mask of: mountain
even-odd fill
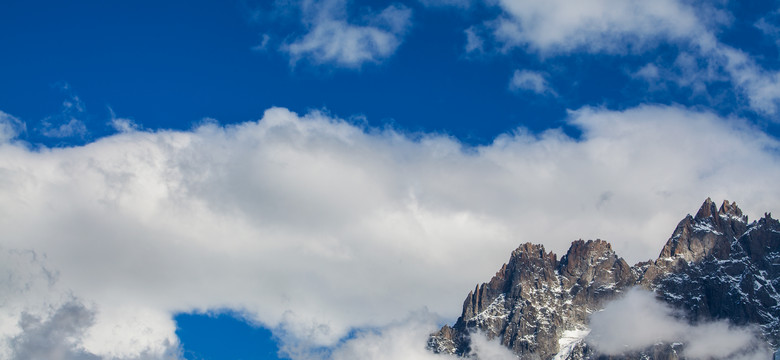
[[[657,298],[680,312],[680,317],[693,324],[725,319],[734,326],[752,325],[760,329],[760,337],[774,350],[780,345],[780,223],[768,214],[751,224],[735,203],[724,201],[719,209],[708,197],[695,216],[688,215],[681,220],[656,259],[631,266],[614,252],[609,243],[601,240],[575,241],[560,261],[555,253],[545,251],[542,245],[527,243],[513,251],[510,258],[489,282],[479,285],[466,296],[461,315],[453,326],[446,326],[429,337],[428,348],[434,352],[468,357],[472,354],[470,334],[479,330],[490,339],[495,339],[518,355],[544,359],[616,358],[599,355],[584,339],[588,332],[590,315],[635,286],[652,291]],[[617,358],[677,359],[682,343],[659,343],[639,352],[623,355]]]

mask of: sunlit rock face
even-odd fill
[[[514,250],[509,259],[489,282],[477,286],[465,299],[462,314],[453,326],[445,326],[429,338],[428,346],[433,352],[472,357],[470,334],[478,330],[491,339],[496,339],[519,356],[549,359],[622,358],[676,359],[684,357],[685,343],[659,343],[642,350],[616,356],[600,355],[584,340],[589,331],[589,317],[633,286],[638,286],[654,292],[656,298],[678,310],[678,316],[693,324],[716,320],[725,320],[736,326],[755,326],[768,347],[777,348],[780,342],[780,223],[768,214],[751,224],[735,203],[724,201],[719,208],[708,198],[694,216],[688,215],[679,222],[657,259],[630,266],[613,251],[609,243],[603,240],[575,241],[561,259],[540,245],[526,243]]]

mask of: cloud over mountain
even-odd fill
[[[302,344],[330,347],[354,328],[382,327],[425,307],[445,317],[455,316],[463,290],[491,274],[518,243],[541,240],[560,253],[573,238],[606,238],[631,261],[652,257],[683,209],[707,195],[737,199],[749,214],[774,207],[780,195],[770,180],[778,178],[778,142],[738,119],[724,119],[712,114],[678,107],[645,106],[618,112],[588,107],[570,113],[568,122],[583,132],[579,140],[554,129],[534,136],[522,129],[500,136],[489,146],[467,146],[452,138],[436,134],[409,135],[398,131],[365,128],[315,112],[301,116],[281,108],[269,109],[260,121],[227,126],[208,123],[191,131],[127,131],[80,147],[31,149],[14,140],[0,144],[0,165],[3,175],[0,191],[4,247],[45,254],[45,269],[57,269],[56,286],[41,285],[49,298],[73,294],[95,311],[77,348],[94,355],[124,358],[167,354],[176,342],[171,313],[234,308],[251,320],[289,335]],[[20,327],[22,314],[32,312],[24,301],[3,308]],[[59,317],[56,306],[37,309],[40,327]],[[46,285],[45,271],[33,276]],[[20,336],[18,327],[5,336]]]

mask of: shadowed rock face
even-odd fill
[[[735,203],[724,201],[719,209],[707,198],[695,216],[687,215],[677,226],[656,260],[630,266],[613,251],[609,243],[601,240],[575,241],[559,262],[555,254],[546,252],[543,246],[527,243],[516,249],[490,282],[479,285],[465,298],[462,314],[453,326],[445,326],[429,338],[428,346],[433,352],[470,356],[470,333],[477,330],[499,341],[519,355],[530,355],[544,359],[576,359],[599,357],[581,339],[587,327],[589,314],[602,308],[604,304],[632,286],[641,286],[655,292],[658,298],[683,311],[692,323],[716,319],[727,319],[735,325],[753,324],[759,326],[769,345],[777,348],[780,339],[780,223],[767,214],[761,219],[750,224]],[[643,352],[620,357],[630,358],[676,359],[679,345],[659,344]]]

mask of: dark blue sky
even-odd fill
[[[632,78],[628,74],[648,62],[672,63],[678,51],[661,46],[654,51],[635,54],[566,54],[545,58],[534,52],[513,51],[466,54],[464,30],[498,11],[476,4],[470,12],[449,8],[427,9],[415,1],[406,4],[413,12],[413,21],[396,52],[380,63],[368,62],[358,70],[300,62],[292,69],[289,58],[273,48],[304,30],[293,22],[269,16],[252,17],[253,11],[271,9],[270,4],[228,1],[104,2],[100,1],[44,2],[4,1],[0,13],[0,46],[5,54],[0,61],[0,109],[27,122],[27,140],[48,145],[84,142],[111,133],[108,123],[111,108],[117,116],[130,118],[147,129],[169,128],[185,130],[208,116],[226,124],[258,119],[268,107],[279,106],[303,113],[311,109],[323,109],[338,117],[364,116],[370,126],[380,127],[388,124],[407,131],[444,132],[469,143],[489,143],[495,136],[522,126],[535,131],[564,126],[565,110],[589,105],[621,110],[644,102],[710,106],[721,114],[755,115],[744,109],[744,99],[720,82],[708,83],[709,97],[670,85],[663,91],[649,91],[646,83]],[[744,44],[747,49],[761,52],[758,61],[768,69],[777,68],[777,48],[752,25],[772,4],[753,4],[749,5],[730,4],[739,20],[734,28],[721,34],[725,42]],[[78,96],[85,110],[77,115],[86,124],[87,132],[82,137],[54,140],[41,136],[41,120],[61,112],[61,103],[70,96]],[[507,90],[514,69],[545,71],[558,96],[540,96],[536,93]],[[354,9],[381,8],[390,2],[354,2]],[[254,50],[267,32],[271,36],[266,50]],[[63,92],[61,84],[68,84],[70,89]]]
[[[607,25],[605,34],[593,34],[592,44],[613,41],[617,51],[558,40],[551,45],[525,33],[508,40],[493,33],[498,19],[522,18],[501,4],[462,1],[463,6],[427,6],[417,1],[331,1],[337,21],[385,30],[399,42],[386,54],[373,53],[371,60],[348,64],[306,53],[297,58],[284,48],[304,37],[322,15],[300,1],[32,1],[4,0],[0,5],[0,110],[24,122],[26,129],[17,136],[33,146],[62,147],[85,144],[115,133],[111,117],[127,118],[144,130],[189,129],[211,118],[224,125],[258,120],[269,107],[284,107],[301,114],[317,109],[371,128],[391,127],[412,134],[444,133],[470,145],[489,144],[496,136],[525,127],[535,134],[557,127],[576,139],[580,129],[566,124],[567,111],[589,106],[619,111],[645,104],[677,105],[729,117],[741,117],[771,137],[780,135],[777,112],[766,107],[777,103],[777,96],[766,98],[758,79],[775,77],[780,66],[778,40],[780,15],[775,1],[726,2],[722,4],[691,3],[702,14],[719,15],[701,19],[704,34],[713,34],[719,43],[715,51],[702,51],[693,36],[633,29],[629,24]],[[215,317],[181,314],[175,318],[186,359],[267,359],[276,351],[270,333],[224,315]],[[376,23],[376,14],[391,6],[410,14],[399,31]],[[734,48],[748,56],[751,73],[731,69],[723,56]],[[467,50],[468,33],[478,35],[482,48]],[[526,80],[510,85],[522,73]]]

